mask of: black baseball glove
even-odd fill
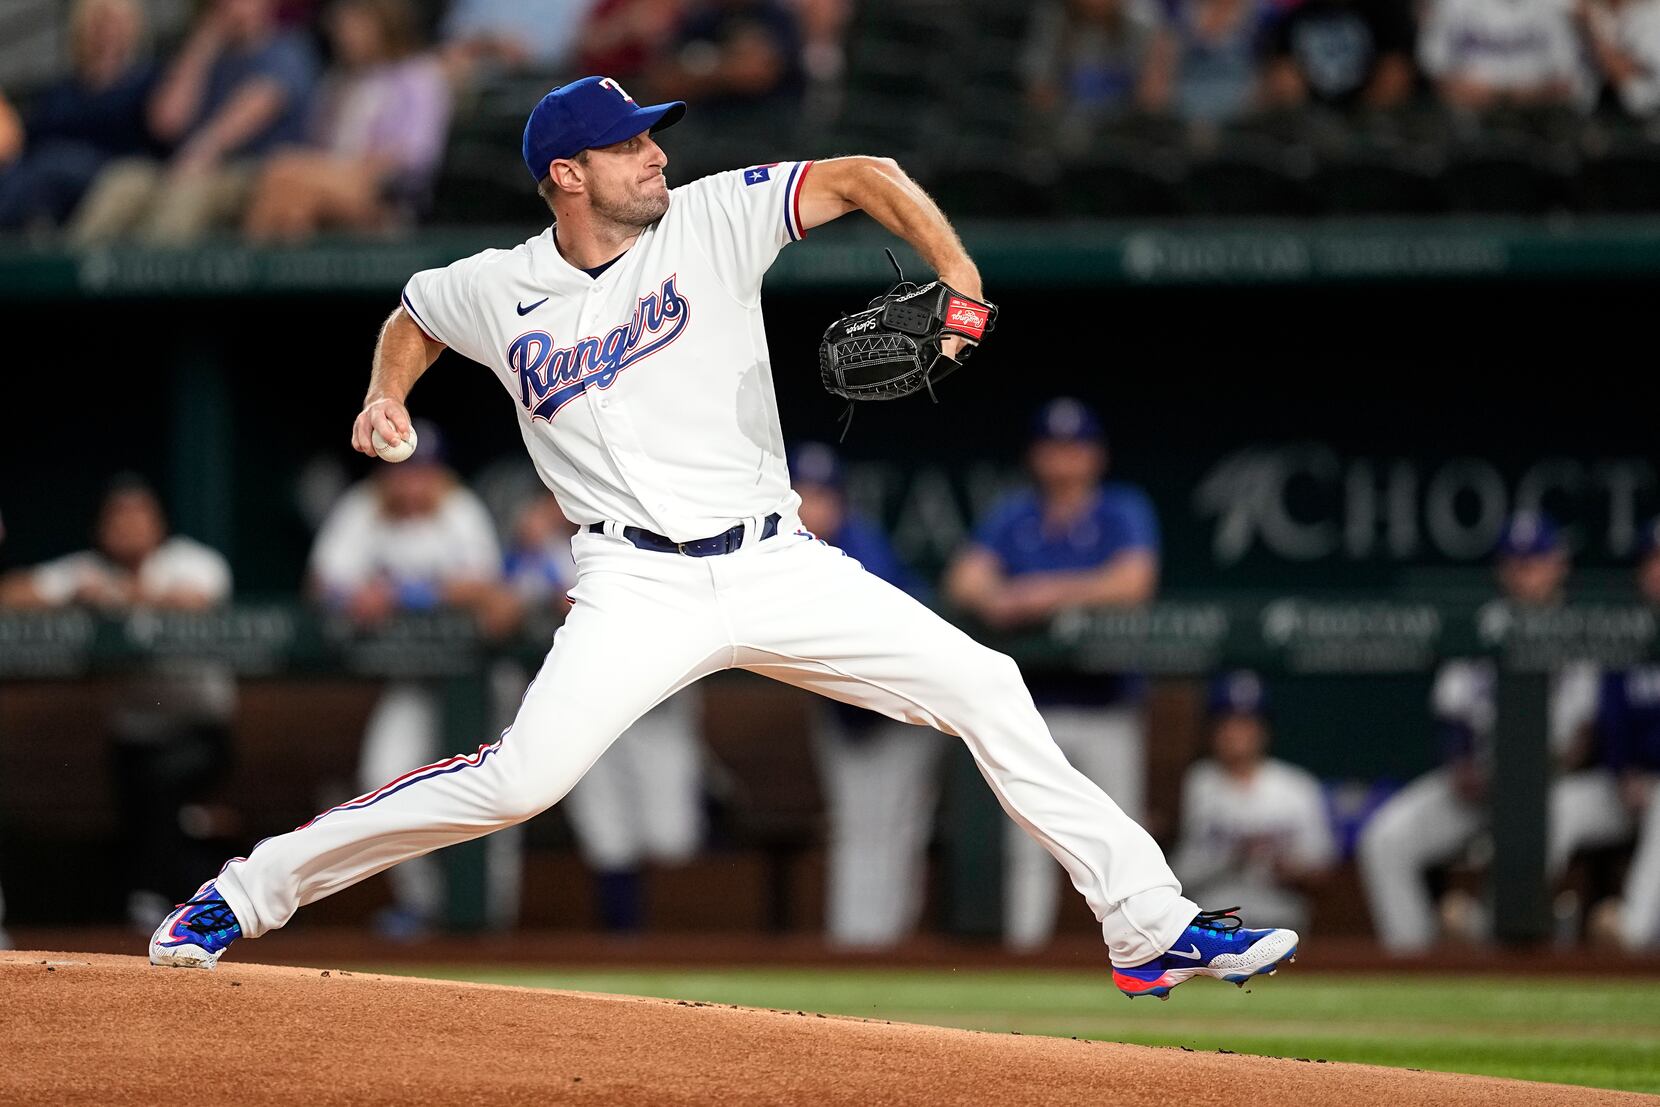
[[[840,319],[826,330],[819,348],[821,379],[828,392],[851,401],[845,417],[850,421],[854,402],[897,399],[926,389],[935,401],[934,384],[953,372],[993,327],[998,311],[994,305],[968,297],[938,280],[920,287],[905,280],[892,251],[885,251],[898,277],[892,289],[872,300],[867,309]],[[942,339],[954,336],[965,340],[956,358],[943,354]]]

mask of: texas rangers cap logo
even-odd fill
[[[636,102],[633,97],[624,90],[614,79],[607,77],[603,77],[597,83],[599,87],[606,88],[614,91],[630,104],[635,104]]]

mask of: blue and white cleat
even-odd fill
[[[202,885],[191,899],[179,905],[163,919],[150,941],[149,956],[151,964],[156,966],[213,969],[226,948],[241,935],[240,926],[233,912],[216,890],[215,883],[211,880]]]
[[[1247,929],[1234,913],[1238,907],[1221,911],[1201,911],[1185,929],[1176,944],[1159,957],[1137,967],[1112,969],[1115,984],[1129,997],[1152,995],[1166,1000],[1174,987],[1192,978],[1208,975],[1243,987],[1255,975],[1273,975],[1281,965],[1295,960],[1300,937],[1290,929]]]

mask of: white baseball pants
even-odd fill
[[[1357,857],[1378,941],[1391,953],[1410,954],[1427,950],[1435,943],[1439,930],[1438,917],[1428,883],[1428,869],[1458,858],[1488,825],[1485,807],[1465,801],[1456,791],[1451,771],[1443,767],[1423,775],[1385,802],[1365,825],[1358,842]]]
[[[296,831],[266,840],[222,870],[217,886],[249,937],[285,924],[299,907],[415,856],[522,822],[562,799],[620,733],[658,702],[709,673],[737,667],[962,738],[1005,811],[1057,858],[1100,922],[1114,964],[1133,967],[1169,949],[1196,913],[1151,836],[1066,760],[1052,740],[1012,660],[979,644],[910,597],[808,534],[790,517],[771,540],[750,539],[732,555],[696,558],[639,550],[618,536],[582,532],[572,541],[579,572],[573,608],[509,730],[493,745],[404,774],[380,789],[324,813]]]
[[[1138,820],[1145,816],[1146,764],[1144,721],[1140,706],[1074,707],[1053,706],[1042,709],[1043,719],[1063,755],[1086,777],[1106,792],[1130,817]],[[1059,915],[1059,870],[1038,842],[1015,825],[1008,826],[1004,846],[1004,944],[1011,950],[1025,952],[1042,948],[1051,941]]]
[[[939,794],[940,763],[947,739],[932,729],[883,721],[855,734],[826,706],[814,720],[813,741],[826,802],[829,830],[826,882],[826,931],[831,942],[844,948],[881,949],[899,943],[915,928],[925,903],[927,856]]]
[[[367,721],[358,767],[359,786],[371,790],[439,757],[444,747],[443,705],[437,690],[425,684],[411,681],[391,683],[386,687]],[[486,921],[493,930],[512,927],[518,919],[522,878],[523,833],[517,828],[492,836],[486,851]],[[436,858],[422,856],[393,869],[389,875],[395,905],[423,920],[436,921],[442,913],[447,892],[443,867]],[[489,679],[490,712],[494,730],[511,720],[526,682],[521,668],[515,664],[501,662],[492,667]]]
[[[1660,799],[1651,798],[1644,810],[1634,814],[1622,800],[1615,775],[1607,769],[1593,769],[1566,775],[1554,782],[1550,798],[1549,868],[1553,877],[1561,874],[1578,849],[1617,844],[1635,839],[1635,849],[1627,872],[1620,928],[1622,942],[1633,951],[1650,950],[1660,945]]]
[[[635,869],[648,861],[672,865],[685,864],[695,853],[703,837],[703,752],[698,732],[699,696],[686,692],[658,705],[635,722],[576,785],[564,802],[584,863],[599,872]]]

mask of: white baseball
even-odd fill
[[[412,455],[417,445],[417,434],[412,426],[398,444],[389,444],[378,429],[372,430],[372,444],[378,456],[385,461],[394,463],[404,461]]]

